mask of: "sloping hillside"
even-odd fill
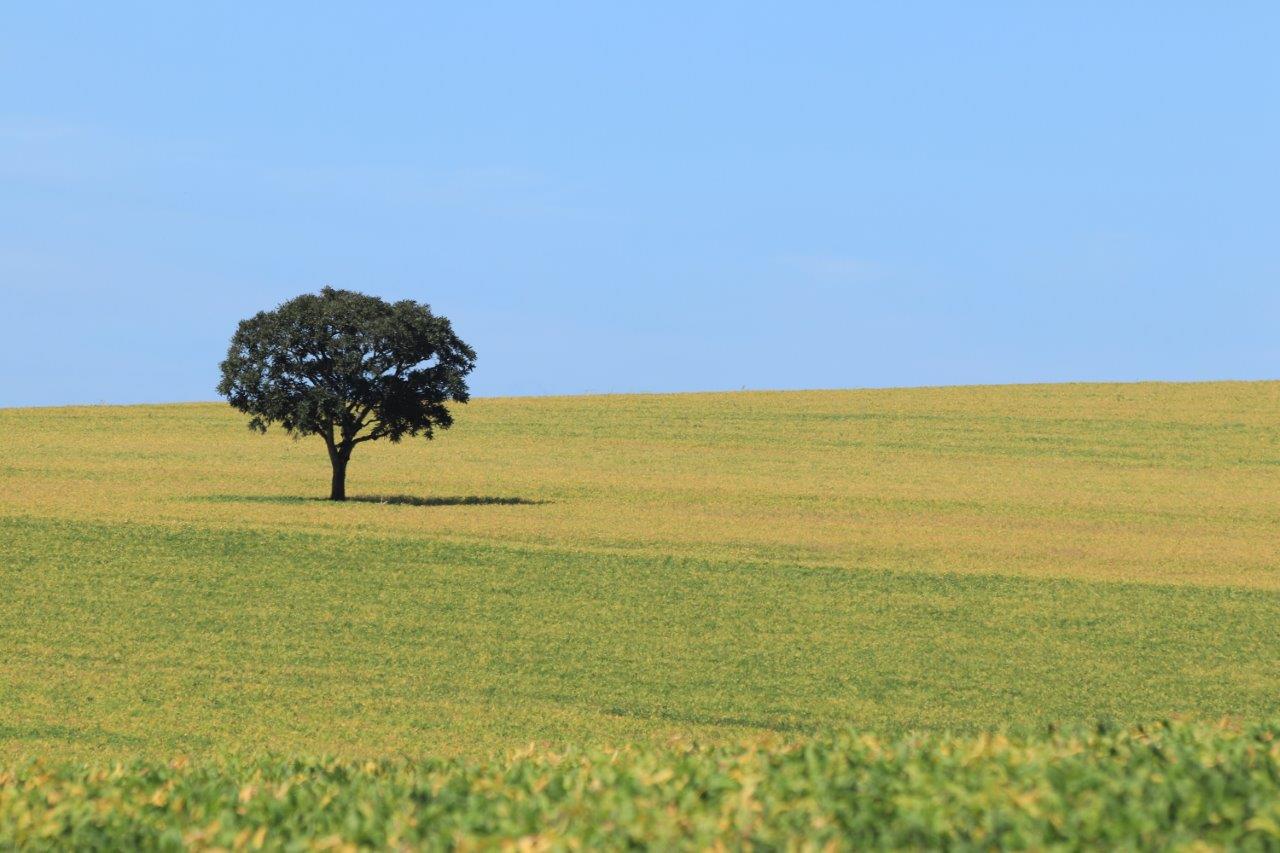
[[[717,738],[771,731],[797,735],[849,724],[880,730],[1022,726],[1105,717],[1132,723],[1175,713],[1260,717],[1280,706],[1280,383],[1054,386],[476,400],[437,441],[361,447],[351,465],[350,493],[392,502],[324,503],[328,464],[319,442],[250,434],[239,415],[219,404],[0,411],[7,449],[0,467],[0,646],[0,750],[8,756],[121,757],[258,751],[483,755],[532,741],[594,743],[688,735]]]

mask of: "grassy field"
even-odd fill
[[[241,416],[219,405],[0,410],[0,574],[0,760],[121,759],[319,753],[355,760],[394,755],[486,758],[526,744],[658,743],[674,735],[718,742],[764,734],[792,738],[852,725],[889,735],[909,729],[1040,729],[1045,723],[1109,719],[1125,724],[1179,715],[1260,719],[1280,711],[1280,382],[1056,386],[478,400],[460,411],[456,428],[433,442],[361,446],[352,462],[349,492],[391,502],[324,503],[329,465],[320,442],[250,434]]]

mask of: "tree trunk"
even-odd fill
[[[330,501],[342,501],[346,500],[345,483],[346,471],[349,455],[345,454],[339,450],[331,453],[332,475]]]

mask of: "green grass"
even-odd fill
[[[77,758],[302,752],[357,757],[407,753],[483,756],[532,741],[575,743],[815,732],[850,724],[882,731],[1017,726],[1109,718],[1129,724],[1170,715],[1263,717],[1280,712],[1280,482],[1275,421],[1280,383],[1149,386],[1071,386],[477,401],[440,441],[374,446],[352,461],[353,492],[370,500],[337,505],[314,499],[326,486],[326,459],[314,442],[252,435],[234,412],[213,405],[0,411],[11,463],[0,479],[0,755]]]
[[[125,755],[277,750],[357,754],[483,752],[531,741],[610,741],[676,734],[738,735],[752,730],[810,732],[851,722],[880,729],[979,727],[1105,717],[1134,722],[1174,712],[1204,716],[1270,714],[1280,695],[1280,594],[1250,590],[778,566],[687,558],[659,558],[389,538],[14,519],[0,522],[6,597],[0,605],[0,732],[11,754]]]
[[[541,750],[635,744],[641,752],[679,737],[714,745],[763,736],[810,740],[850,726],[896,738],[918,731],[1042,733],[1049,724],[1137,724],[1170,716],[1255,722],[1280,715],[1280,382],[480,400],[460,411],[456,428],[436,441],[363,447],[352,462],[349,504],[322,502],[328,464],[318,443],[250,434],[236,413],[214,405],[0,410],[0,431],[8,440],[0,494],[0,764],[131,761],[257,762],[264,755],[334,755],[339,762],[432,757],[487,762],[532,742]]]
[[[885,739],[848,732],[795,744],[779,741],[707,748],[684,745],[524,754],[485,762],[428,760],[355,763],[327,760],[261,760],[248,762],[144,763],[97,767],[28,765],[0,776],[0,846],[34,849],[332,849],[336,848],[677,849],[1275,849],[1280,846],[1280,724],[1252,725],[1241,731],[1176,724],[1119,732],[1076,731],[1032,738],[913,736]]]

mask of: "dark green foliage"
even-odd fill
[[[1163,849],[1202,845],[1263,850],[1280,848],[1280,724],[1263,722],[1239,729],[1190,723],[1166,723],[1130,730],[1085,729],[1039,737],[907,735],[887,740],[852,731],[795,743],[761,742],[712,747],[678,746],[534,752],[483,763],[440,759],[349,762],[322,759],[188,764],[137,763],[104,767],[26,765],[0,774],[0,846],[10,848],[155,849],[457,848],[584,849],[656,848],[661,849]]]
[[[251,415],[250,428],[263,432],[274,422],[295,436],[318,435],[325,440],[333,467],[332,499],[345,499],[345,469],[355,444],[383,438],[396,442],[406,436],[432,437],[434,428],[448,428],[453,423],[447,402],[467,402],[469,395],[465,379],[474,366],[475,352],[455,335],[447,318],[434,315],[428,306],[409,300],[389,303],[377,297],[326,287],[318,295],[306,294],[240,323],[221,368],[222,378],[217,389],[236,409]]]

